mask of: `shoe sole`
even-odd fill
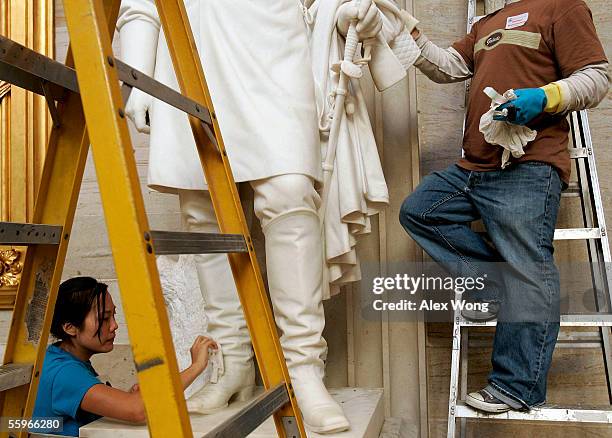
[[[497,314],[487,314],[489,315],[485,317],[483,313],[477,313],[461,312],[461,316],[465,319],[472,322],[486,322],[491,321],[497,319]]]
[[[254,385],[243,388],[231,396],[228,401],[225,405],[215,407],[207,409],[189,409],[188,407],[188,412],[198,414],[204,415],[208,415],[213,414],[228,408],[229,404],[236,402],[244,402],[250,400],[252,397],[255,389],[255,385]]]
[[[467,396],[465,402],[468,405],[474,408],[484,412],[496,414],[506,412],[512,409],[508,405],[500,406],[493,405],[489,403],[484,402],[469,396]]]
[[[219,406],[214,408],[207,409],[203,409],[195,408],[189,409],[189,405],[188,408],[188,412],[192,414],[208,415],[216,413],[225,409],[229,407],[229,403],[223,406]]]

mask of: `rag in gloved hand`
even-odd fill
[[[498,106],[517,98],[515,91],[511,89],[501,95],[491,87],[486,87],[484,92],[492,100],[490,108],[480,119],[479,129],[483,134],[487,143],[501,146],[505,149],[502,155],[502,170],[510,163],[510,154],[516,159],[524,155],[524,148],[528,143],[536,138],[537,132],[525,126],[514,124],[506,121],[494,120]],[[509,111],[505,109],[502,111]]]

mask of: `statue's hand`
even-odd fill
[[[372,0],[360,0],[358,8],[353,1],[346,2],[339,7],[338,12],[337,26],[338,30],[343,36],[347,35],[351,21],[357,20],[356,29],[358,37],[360,41],[375,37],[381,31],[383,24],[381,14],[378,8]]]
[[[127,103],[125,110],[125,112],[129,118],[134,124],[138,131],[144,133],[150,133],[150,127],[147,121],[147,111],[151,108],[152,100],[153,98],[139,89],[133,88]]]

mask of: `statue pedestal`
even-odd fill
[[[330,389],[330,393],[341,405],[351,425],[351,430],[342,433],[323,435],[312,433],[308,434],[309,438],[378,438],[384,421],[383,394],[382,389],[344,388],[336,389]],[[147,426],[134,426],[107,419],[101,419],[80,428],[80,437],[95,438],[145,438],[149,437]],[[191,423],[195,437],[206,433],[242,408],[248,402],[238,402],[230,405],[226,410],[210,415],[191,415]],[[276,430],[273,422],[270,417],[248,437],[257,438],[272,438],[277,437]]]

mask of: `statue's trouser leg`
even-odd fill
[[[330,396],[323,384],[324,365],[323,360],[327,347],[322,335],[325,322],[322,301],[323,246],[317,210],[320,199],[309,176],[297,174],[288,174],[251,182],[255,194],[254,207],[256,215],[260,219],[266,242],[266,261],[269,287],[276,322],[281,331],[281,342],[297,398],[307,426],[316,432],[334,432],[349,428],[340,406]],[[248,334],[226,256],[205,255],[196,260],[209,322],[209,334],[222,344],[227,371],[233,361],[251,361],[251,349],[246,349]],[[219,231],[208,192],[181,191],[181,209],[190,231],[213,232]],[[240,387],[233,387],[227,391],[206,389],[217,387],[224,383],[222,378],[218,384],[208,386],[190,400],[191,409],[199,404],[198,412],[211,412],[213,404],[205,398],[223,391],[225,400],[214,397],[215,404],[223,406]]]
[[[200,287],[203,296],[208,324],[207,332],[222,348],[225,372],[216,383],[210,383],[188,400],[189,411],[201,413],[212,413],[227,406],[231,398],[244,399],[251,397],[254,388],[255,378],[252,350],[248,331],[226,254],[203,254],[195,256],[195,260]],[[218,233],[219,229],[209,193],[205,191],[180,190],[179,195],[181,212],[187,231],[196,232]]]
[[[322,334],[325,322],[322,300],[323,262],[323,242],[318,214],[320,199],[314,188],[312,178],[298,174],[289,174],[251,182],[254,192],[254,210],[260,221],[265,236],[268,283],[276,322],[281,332],[280,340],[298,401],[308,428],[316,432],[334,432],[347,429],[349,425],[340,407],[331,397],[323,384],[324,364],[323,359],[328,348]]]

